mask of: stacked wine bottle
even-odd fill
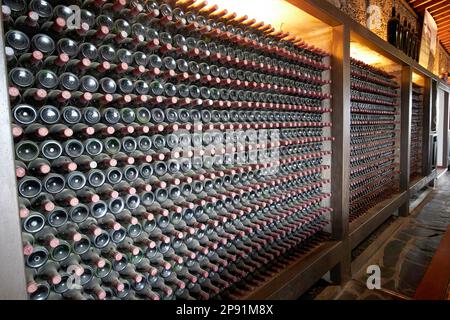
[[[398,91],[398,86],[393,77],[381,70],[357,60],[351,59],[351,138],[350,171],[350,222],[363,215],[372,207],[385,197],[391,195],[398,187],[398,175],[399,171],[398,158],[398,136],[399,132]]]
[[[423,123],[423,89],[420,85],[413,84],[412,101],[413,102],[412,107],[411,131],[410,168],[410,175],[411,179],[421,177],[422,167],[422,139],[423,131],[422,133]]]
[[[329,198],[330,127],[328,54],[268,25],[196,1],[76,0],[70,1],[4,0],[2,7],[10,85],[8,89],[13,119],[12,132],[15,143],[19,201],[27,279],[27,291],[31,299],[201,299],[238,297],[292,259],[315,247],[324,240],[331,210],[326,204]],[[238,144],[242,136],[256,142],[252,144]]]

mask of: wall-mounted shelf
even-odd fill
[[[254,300],[273,299],[277,300],[292,299],[297,299],[315,283],[319,279],[330,270],[334,268],[338,264],[341,259],[342,253],[342,242],[330,241],[322,244],[309,253],[296,260],[288,261],[284,270],[279,272],[261,285],[256,288],[242,299]]]
[[[355,248],[371,234],[391,216],[397,212],[400,207],[404,204],[408,197],[407,192],[392,194],[391,196],[383,200],[380,203],[368,210],[365,215],[356,220],[350,224],[350,233],[349,231],[350,246],[353,250]]]

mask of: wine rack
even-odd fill
[[[5,0],[2,7],[9,81],[8,92],[14,121],[11,128],[14,141],[21,224],[29,299],[190,299],[239,298],[290,261],[303,255],[328,239],[329,218],[331,137],[330,133],[329,54],[269,25],[195,1],[130,1],[126,0],[22,1]],[[374,114],[384,118],[371,120],[391,123],[390,96],[376,107]],[[370,181],[379,191],[392,176],[383,169],[383,178]],[[393,148],[370,142],[371,154]],[[377,164],[391,168],[394,163]]]
[[[411,132],[411,140],[410,163],[411,166],[410,171],[410,175],[411,179],[417,178],[422,176],[422,158],[423,146],[422,142],[423,132],[423,87],[413,84],[412,99],[413,102],[412,107]]]
[[[398,160],[399,134],[399,123],[398,85],[392,76],[381,70],[357,60],[351,59],[351,134],[350,157],[350,223],[363,215],[383,198],[387,197],[398,189],[399,159]]]

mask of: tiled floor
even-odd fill
[[[366,265],[380,265],[381,275],[381,286],[385,291],[396,293],[409,298],[413,296],[443,236],[450,224],[450,173],[446,173],[439,181],[436,189],[431,192],[430,196],[431,200],[422,208],[413,213],[385,244],[378,251]],[[380,291],[368,290],[366,284],[368,275],[362,272],[347,284],[336,299],[393,299],[393,295]]]

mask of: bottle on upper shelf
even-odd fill
[[[387,36],[388,42],[396,47],[398,47],[399,36],[400,26],[400,21],[397,16],[395,7],[396,6],[392,7],[392,15],[388,22],[387,27]]]

